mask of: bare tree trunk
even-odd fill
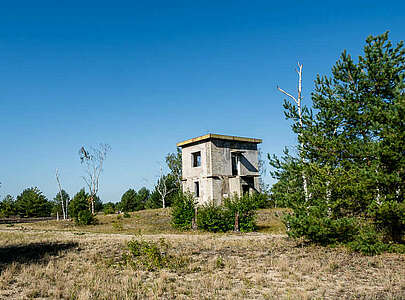
[[[331,209],[330,205],[331,195],[330,182],[331,181],[327,180],[326,185],[326,199],[328,212],[328,216],[331,216]]]
[[[234,231],[239,232],[239,212],[237,211],[235,215]]]
[[[198,209],[196,206],[194,209],[194,216],[192,220],[192,229],[195,230],[197,229],[197,219]]]
[[[66,214],[65,215],[66,219],[70,218],[68,216],[68,209],[69,201],[69,197],[66,197],[65,208]]]
[[[93,215],[94,213],[94,198],[92,194],[89,198],[90,205],[89,209]]]
[[[161,165],[160,170],[160,176],[156,188],[157,186],[157,190],[161,197],[162,201],[162,207],[165,208],[166,206],[165,199],[169,194],[175,190],[175,188],[169,189],[168,189],[166,181],[167,178],[164,176],[163,172],[163,168]]]
[[[80,160],[81,158],[81,163],[85,165],[86,175],[82,177],[88,187],[90,196],[90,210],[93,214],[95,213],[94,204],[94,200],[98,192],[99,188],[99,181],[100,175],[103,170],[103,164],[107,156],[107,154],[112,148],[107,144],[101,144],[96,148],[92,147],[89,152],[83,147],[79,150]]]
[[[67,217],[64,206],[63,196],[62,194],[62,190],[60,182],[58,170],[56,168],[56,179],[58,184],[59,190],[60,199],[61,203],[63,217],[64,221]],[[59,215],[57,219],[59,220]]]
[[[294,100],[294,101],[297,105],[299,118],[299,124],[301,129],[303,128],[302,113],[301,103],[302,99],[302,69],[303,65],[299,63],[298,64],[298,69],[296,69],[298,76],[298,97],[296,98],[282,89],[278,87],[278,90],[286,95],[290,98]],[[308,186],[307,179],[306,175],[304,171],[302,171],[303,187],[305,198],[305,200],[306,204],[309,200],[310,196],[308,190]],[[303,157],[301,153],[300,154],[301,160],[303,163],[305,162]],[[302,150],[304,145],[301,141],[300,144]],[[299,133],[299,139],[302,135],[302,133]]]

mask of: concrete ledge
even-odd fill
[[[233,141],[246,142],[253,143],[257,144],[262,143],[262,139],[250,138],[243,137],[231,136],[215,134],[207,134],[202,136],[190,139],[177,143],[177,147],[183,147],[187,145],[195,143],[206,140],[213,139],[228,140]]]

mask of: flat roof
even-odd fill
[[[262,143],[262,139],[231,136],[215,134],[207,134],[202,136],[201,136],[183,141],[176,144],[178,148],[179,147],[183,147],[190,144],[206,140],[213,139],[228,140],[233,141],[246,142],[253,143],[257,144]]]

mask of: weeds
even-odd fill
[[[134,269],[142,269],[150,271],[154,271],[165,268],[176,270],[183,268],[187,265],[189,260],[184,257],[171,253],[171,246],[165,239],[161,238],[158,242],[141,240],[133,240],[127,243],[128,250],[129,251],[123,254],[123,261]]]

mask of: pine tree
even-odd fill
[[[18,214],[23,217],[42,217],[49,216],[51,212],[52,205],[37,187],[28,188],[23,191],[17,198],[16,202],[16,206]]]
[[[297,124],[298,115],[296,109],[287,106],[286,116],[294,121],[292,128],[299,136],[299,152],[306,162],[286,158],[278,165],[279,181],[276,191],[294,181],[301,170],[307,175],[309,192],[311,196],[308,203],[303,202],[303,190],[299,188],[287,193],[294,212],[287,220],[291,235],[298,237],[303,236],[320,243],[346,242],[354,239],[358,232],[359,226],[371,226],[383,233],[386,240],[400,241],[405,230],[405,210],[404,201],[405,179],[405,84],[404,80],[405,68],[405,52],[402,41],[395,48],[388,39],[388,32],[379,36],[367,38],[363,56],[359,56],[357,63],[345,50],[332,70],[332,78],[318,76],[315,82],[315,90],[312,94],[312,109],[303,108],[303,126]]]
[[[16,207],[14,198],[10,195],[6,195],[4,199],[0,202],[0,216],[3,217],[8,217],[12,216],[16,214]]]
[[[84,210],[89,210],[89,203],[88,198],[89,200],[89,194],[86,193],[84,188],[82,188],[73,198],[69,203],[69,215],[75,219],[77,220],[79,213],[80,212]]]

